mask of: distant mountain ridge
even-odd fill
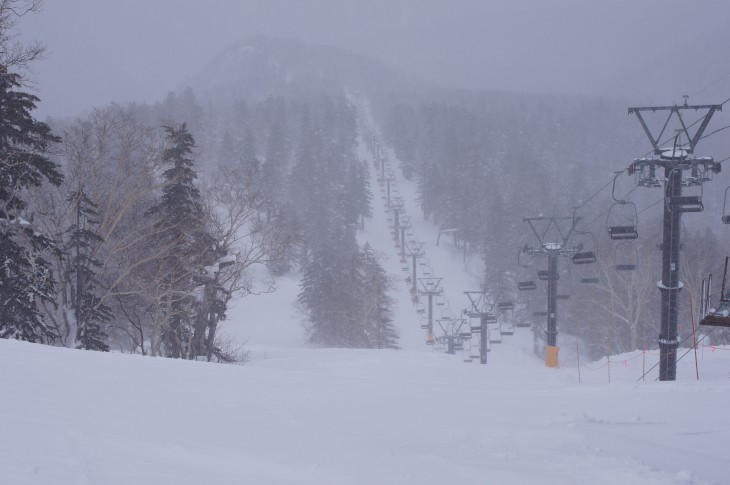
[[[365,91],[371,93],[406,85],[411,87],[425,84],[420,81],[408,78],[396,69],[376,60],[338,48],[320,45],[311,45],[292,39],[274,38],[259,35],[249,37],[224,49],[193,79],[192,86],[199,98],[217,105],[237,99],[261,99],[271,95],[295,95],[323,93],[329,94],[340,93],[345,89]]]

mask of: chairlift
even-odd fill
[[[726,188],[724,198],[723,208],[722,215],[721,219],[723,224],[730,224],[730,215],[727,211],[728,190],[730,190],[730,186]]]
[[[518,290],[521,291],[528,291],[537,289],[537,285],[535,281],[522,281],[518,282]]]
[[[591,251],[583,251],[581,252],[577,252],[571,255],[571,259],[574,264],[588,264],[595,263],[597,259],[595,253]]]
[[[700,320],[700,325],[726,327],[730,327],[730,299],[722,299],[717,308],[711,309],[707,315]]]
[[[515,324],[511,321],[509,322],[503,322],[500,326],[500,334],[505,335],[509,336],[514,335],[515,331]]]
[[[610,207],[607,219],[607,226],[610,239],[615,240],[638,239],[638,213],[635,203],[628,201],[618,201]],[[616,211],[615,208],[621,206],[631,206],[633,210],[629,209],[629,212],[621,211]],[[621,216],[620,212],[625,212]],[[627,225],[625,222],[629,222]]]
[[[560,275],[556,272],[551,272],[547,270],[541,270],[539,271],[538,272],[538,279],[542,281],[553,280],[558,280]]]
[[[428,320],[426,318],[422,318],[420,322],[420,328],[424,330],[430,329],[429,328]]]
[[[498,310],[502,311],[513,310],[514,308],[514,302],[510,301],[505,301],[503,302],[498,302],[497,307]]]
[[[609,236],[612,240],[638,239],[638,211],[636,206],[633,202],[616,199],[615,192],[616,180],[619,174],[617,173],[613,180],[612,197],[614,202],[609,209],[606,222]],[[617,210],[620,206],[623,209]]]
[[[673,211],[684,213],[689,213],[700,212],[704,210],[704,207],[702,202],[703,190],[703,186],[701,182],[693,185],[699,185],[700,189],[699,195],[690,195],[674,196],[669,199],[669,208]],[[677,171],[681,169],[673,169]]]
[[[502,343],[502,334],[499,328],[495,327],[496,328],[490,328],[488,331],[488,339],[489,343]]]
[[[444,306],[445,304],[445,298],[443,294],[443,293],[436,295],[436,305],[440,306]]]
[[[591,232],[585,231],[576,231],[574,233],[576,238],[579,238],[580,243],[574,246],[576,252],[571,255],[571,259],[573,263],[578,265],[595,263],[597,259],[596,256],[596,250],[597,246],[595,237]]]
[[[471,332],[474,333],[481,333],[481,320],[478,318],[471,318],[469,321],[469,327]]]
[[[726,327],[730,327],[730,295],[726,291],[727,272],[728,262],[730,258],[726,257],[720,294],[720,301],[717,308],[710,308],[710,295],[712,291],[712,275],[709,276],[708,280],[703,280],[700,302],[700,312],[702,316],[700,320],[700,325]]]
[[[670,198],[670,206],[672,210],[684,213],[702,212],[704,209],[701,196],[675,196]]]
[[[425,307],[423,303],[419,302],[418,304],[417,302],[416,310],[417,314],[425,314]]]
[[[633,251],[621,251],[625,253],[628,252],[628,254],[623,254],[619,259],[620,253],[619,249],[625,248],[627,243],[623,243],[616,247],[614,255],[614,268],[616,271],[623,272],[634,271],[637,269],[639,260],[639,253],[637,248],[633,248]]]

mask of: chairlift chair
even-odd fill
[[[555,272],[551,272],[547,270],[541,270],[539,271],[538,272],[538,279],[542,281],[553,280],[558,280],[559,278],[559,274]]]
[[[622,201],[613,204],[609,210],[607,218],[607,226],[610,239],[615,240],[629,240],[638,238],[638,212],[636,206],[633,202]],[[628,205],[633,208],[633,215],[624,213],[624,217],[616,216],[615,207]],[[625,223],[628,220],[629,224]]]
[[[722,215],[721,219],[723,224],[730,224],[730,215],[727,211],[728,190],[730,190],[730,186],[726,188],[724,198]]]
[[[595,263],[597,259],[595,253],[592,251],[584,251],[580,252],[577,252],[571,255],[571,259],[573,263],[578,265]]]
[[[614,240],[638,239],[638,211],[636,206],[633,202],[616,199],[615,192],[616,180],[619,174],[617,173],[613,180],[612,197],[614,202],[610,207],[608,212],[606,221],[609,237]],[[618,207],[626,207],[627,209],[616,210]]]
[[[521,281],[519,282],[518,283],[518,290],[521,291],[529,291],[534,290],[538,287],[535,281]]]
[[[702,202],[703,186],[700,182],[699,186],[700,188],[700,195],[691,195],[675,196],[670,198],[669,202],[671,210],[683,213],[690,213],[701,212],[705,209]]]
[[[702,212],[704,208],[702,201],[701,196],[676,196],[670,198],[670,203],[672,210],[687,213]]]
[[[526,328],[531,326],[531,322],[529,320],[525,319],[519,319],[516,323],[516,327],[521,328]]]
[[[595,237],[591,232],[585,231],[580,231],[576,230],[573,237],[578,239],[580,243],[574,246],[575,252],[570,256],[573,263],[578,265],[595,263],[597,259],[596,256],[596,250],[597,246]]]
[[[445,304],[445,298],[443,294],[443,293],[436,295],[436,305],[440,306],[444,306]]]
[[[503,322],[500,326],[500,334],[505,335],[509,336],[514,335],[515,331],[515,324],[511,321],[507,322]]]
[[[488,339],[489,343],[502,343],[502,335],[500,330],[498,326],[487,329],[489,330],[488,331]]]
[[[514,302],[510,301],[506,301],[502,302],[498,302],[497,305],[497,309],[501,311],[506,311],[515,309],[514,308]]]
[[[730,327],[730,299],[722,299],[717,308],[711,310],[705,317],[700,320],[700,325],[713,326]]]

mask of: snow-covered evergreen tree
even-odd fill
[[[46,153],[50,145],[60,140],[51,131],[48,125],[34,119],[31,113],[39,100],[36,96],[22,91],[22,79],[20,75],[8,71],[6,66],[0,66],[0,337],[12,338],[34,342],[48,342],[55,339],[55,332],[44,319],[38,307],[40,300],[51,301],[54,284],[52,268],[46,258],[47,253],[58,249],[54,241],[45,236],[23,217],[27,205],[24,196],[27,189],[40,186],[47,181],[58,186],[63,179],[58,166],[49,159]]]
[[[89,350],[109,351],[108,336],[103,324],[111,318],[111,310],[97,295],[96,273],[103,268],[103,263],[93,255],[97,244],[103,243],[103,239],[95,230],[99,223],[99,208],[87,195],[82,188],[71,194],[69,198],[74,211],[74,221],[68,231],[69,238],[65,248],[68,255],[72,260],[65,278],[71,290],[76,327],[75,341],[77,347]]]
[[[157,220],[155,242],[161,253],[157,273],[161,276],[159,292],[161,298],[163,318],[160,337],[167,356],[177,358],[189,358],[198,302],[193,293],[199,282],[199,276],[203,274],[203,268],[211,259],[212,239],[206,231],[200,194],[194,182],[197,176],[191,156],[196,142],[184,123],[178,127],[164,126],[169,146],[162,153],[163,161],[170,166],[163,173],[165,184],[160,202],[149,211]]]

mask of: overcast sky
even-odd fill
[[[253,33],[289,37],[312,43],[334,45],[383,60],[428,80],[456,87],[590,94],[622,94],[639,98],[653,93],[651,86],[660,78],[663,92],[676,97],[702,89],[704,85],[730,71],[727,23],[730,16],[730,0],[227,0],[47,0],[43,13],[22,19],[19,26],[25,39],[37,39],[48,45],[47,58],[33,66],[41,100],[39,116],[73,116],[111,101],[157,101],[169,91],[182,88],[221,48]],[[715,90],[730,90],[727,77],[711,87]]]

